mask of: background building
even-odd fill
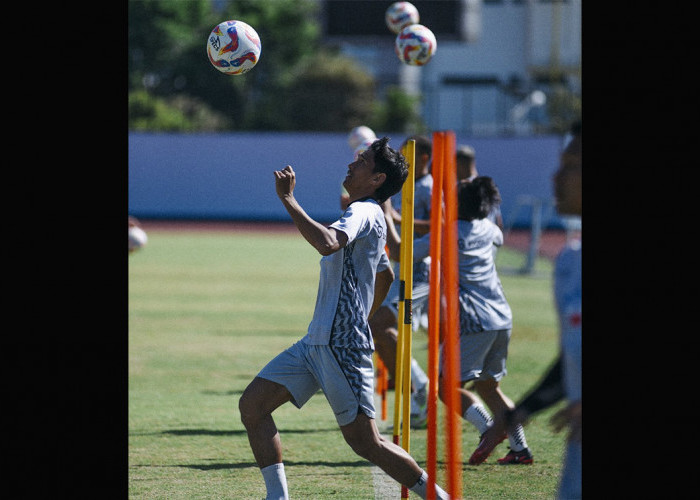
[[[381,89],[391,85],[399,85],[408,92],[421,97],[420,113],[429,130],[450,129],[467,134],[480,136],[537,134],[546,129],[564,132],[574,118],[580,115],[581,73],[581,0],[440,0],[411,2],[419,9],[421,23],[435,32],[438,45],[436,54],[426,66],[412,67],[399,63],[393,49],[394,37],[383,22],[383,14],[392,1],[364,0],[324,0],[321,11],[324,37],[328,43],[337,44],[344,53],[358,60],[376,79]]]

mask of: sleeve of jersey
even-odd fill
[[[499,227],[494,224],[494,233],[493,244],[498,247],[502,246],[504,242],[504,236],[502,231]]]
[[[382,252],[377,268],[377,272],[381,272],[391,267],[391,263],[386,252]]]
[[[350,205],[339,219],[329,226],[335,229],[344,232],[348,238],[347,244],[349,244],[359,237],[363,236],[369,226],[369,213],[364,208],[363,204],[355,202]]]

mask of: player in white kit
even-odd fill
[[[239,408],[254,456],[265,481],[268,499],[288,499],[280,437],[271,414],[280,405],[290,402],[300,409],[320,388],[330,404],[345,439],[355,453],[381,468],[391,477],[426,499],[427,474],[408,453],[379,434],[374,418],[374,369],[372,361],[373,344],[368,319],[385,297],[394,275],[384,249],[386,241],[386,225],[380,204],[400,189],[408,174],[404,157],[388,146],[388,137],[376,141],[349,166],[344,185],[350,196],[350,203],[340,219],[326,227],[310,218],[294,198],[295,174],[290,165],[275,173],[277,194],[302,235],[322,255],[319,285],[314,313],[305,336],[267,364],[247,387],[239,402]],[[437,498],[448,498],[446,492],[436,485]]]

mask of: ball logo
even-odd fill
[[[209,40],[213,48],[217,51],[219,51],[220,47],[220,41],[218,37],[216,36],[212,36]]]

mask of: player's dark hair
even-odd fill
[[[501,202],[500,193],[495,183],[491,177],[485,176],[479,176],[468,183],[463,183],[459,189],[458,196],[458,219],[470,221],[476,219],[485,219],[495,206]]]
[[[430,159],[432,154],[432,144],[430,140],[427,136],[423,135],[412,135],[405,140],[402,145],[406,145],[409,140],[415,140],[415,152],[417,157],[426,154]]]
[[[382,185],[375,191],[375,197],[379,203],[382,203],[392,196],[400,191],[408,175],[408,169],[406,161],[403,155],[399,152],[388,146],[389,138],[385,136],[380,139],[375,140],[370,147],[374,154],[374,172],[386,173],[386,179]]]

